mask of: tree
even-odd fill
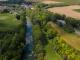
[[[16,19],[19,20],[20,20],[20,15],[16,14]]]

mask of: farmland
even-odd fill
[[[72,5],[70,6],[59,7],[49,8],[48,10],[54,13],[57,13],[66,15],[66,16],[78,19],[80,19],[80,13],[79,13],[73,10],[76,9],[80,9],[80,6],[78,5]]]
[[[63,2],[67,4],[73,5],[74,4],[80,4],[80,0],[43,0],[46,1],[54,1],[59,2]]]
[[[80,0],[53,0],[55,1],[64,2],[68,4],[79,4],[80,2]]]
[[[79,40],[80,42],[80,37],[74,33],[74,34],[67,33],[61,28],[57,25],[53,23],[50,22],[49,25],[50,23],[52,27],[56,29],[61,36],[62,39],[68,44],[78,50],[80,50],[80,43]]]

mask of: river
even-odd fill
[[[33,48],[33,44],[32,41],[33,43],[32,32],[32,24],[29,18],[27,16],[26,19],[27,17],[26,23],[27,21],[26,26],[26,34],[25,41],[26,39],[25,45],[24,52],[23,56],[21,60],[34,60],[33,57],[32,48],[33,50],[32,46]]]

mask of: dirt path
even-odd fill
[[[64,14],[69,17],[80,19],[80,13],[79,13],[73,10],[76,9],[80,9],[80,5],[74,5],[70,6],[60,7],[50,8],[47,10],[55,13]]]

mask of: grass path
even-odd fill
[[[77,34],[72,34],[65,32],[64,31],[64,30],[60,28],[60,27],[55,24],[51,22],[49,24],[54,28],[56,29],[54,30],[57,30],[63,40],[68,44],[76,49],[80,51],[80,36],[76,35]]]

